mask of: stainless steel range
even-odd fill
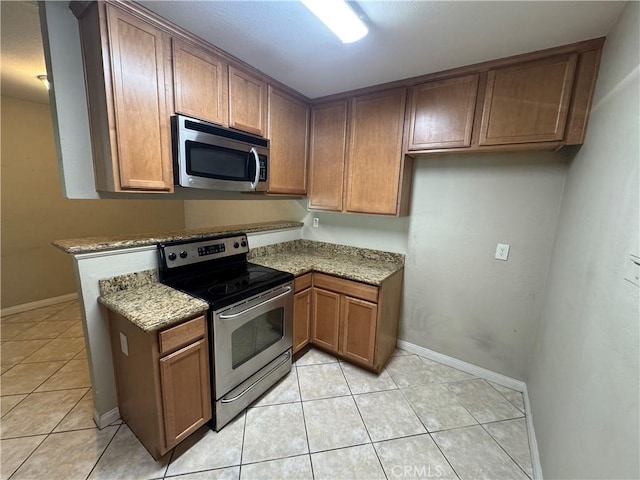
[[[213,424],[214,430],[219,430],[276,382],[292,369],[293,275],[247,262],[246,255],[249,250],[246,234],[239,235],[211,237],[192,241],[169,242],[158,245],[160,282],[209,302],[208,325],[211,357]]]

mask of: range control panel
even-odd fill
[[[246,254],[249,250],[248,241],[245,233],[227,237],[220,237],[202,240],[193,240],[174,242],[158,245],[160,256],[161,268],[173,268],[202,262],[226,257],[239,254]]]

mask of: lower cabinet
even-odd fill
[[[108,317],[119,409],[123,420],[156,460],[211,419],[211,399],[208,346],[205,317],[201,316],[161,331],[145,332],[117,313],[109,311]]]
[[[315,345],[344,359],[376,372],[380,372],[396,347],[403,273],[403,269],[388,277],[379,287],[318,273],[313,274],[313,294],[312,298],[313,310],[310,342]]]
[[[311,284],[312,286],[312,274],[308,273],[296,278],[294,284],[294,299],[293,340],[293,352],[294,354],[306,346],[310,340],[312,293]]]

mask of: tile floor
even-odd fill
[[[298,360],[290,374],[218,434],[204,427],[156,463],[127,427],[119,422],[98,431],[92,419],[93,407],[78,304],[70,302],[1,318],[0,437],[1,479],[158,479],[162,478],[199,479],[343,479],[448,478],[531,479],[532,473],[522,394],[424,358],[398,350],[379,377],[313,349]]]

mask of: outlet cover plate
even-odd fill
[[[500,260],[507,261],[509,253],[510,246],[511,245],[498,243],[497,246],[494,258]]]

